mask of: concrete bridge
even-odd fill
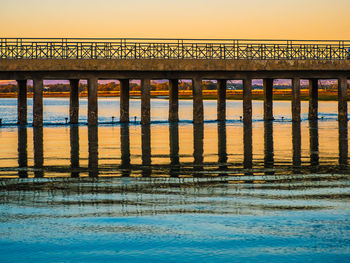
[[[291,108],[293,121],[300,121],[300,79],[310,79],[309,120],[317,120],[318,104],[318,79],[338,79],[338,120],[347,121],[347,81],[350,74],[350,41],[257,40],[179,39],[1,39],[0,48],[0,79],[17,80],[19,89],[18,96],[18,124],[27,124],[27,80],[32,78],[34,87],[33,126],[43,126],[43,79],[69,79],[71,84],[70,105],[70,123],[77,123],[79,114],[79,93],[78,86],[80,78],[88,81],[88,125],[96,125],[98,118],[97,88],[99,79],[116,79],[120,81],[120,122],[129,122],[129,79],[141,79],[141,124],[150,124],[150,80],[155,79],[169,79],[169,122],[178,122],[178,79],[191,79],[193,91],[193,123],[203,123],[202,79],[217,80],[218,99],[217,116],[218,121],[226,121],[226,80],[243,80],[243,123],[250,123],[252,118],[252,79],[263,79],[264,87],[264,120],[273,120],[273,104],[272,100],[273,80],[278,78],[292,79],[292,97]]]

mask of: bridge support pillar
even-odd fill
[[[121,79],[120,82],[120,122],[126,123],[129,122],[129,92],[130,88],[129,79]]]
[[[69,111],[70,115],[70,123],[73,124],[77,124],[79,119],[79,79],[71,79],[70,82],[70,107]]]
[[[309,82],[309,87],[310,85],[309,92],[309,114],[308,116],[309,120],[316,120],[318,117],[318,79],[310,79]]]
[[[141,124],[150,124],[151,119],[150,116],[150,79],[142,79],[141,82]]]
[[[33,105],[33,126],[42,126],[43,124],[43,79],[33,79],[33,87],[34,91]]]
[[[252,121],[252,79],[248,78],[247,79],[243,79],[243,122],[246,123],[251,123]]]
[[[292,121],[296,122],[300,122],[300,115],[301,111],[300,104],[300,79],[298,78],[293,78],[292,81],[292,103],[291,107],[292,113]]]
[[[220,121],[225,121],[226,119],[226,86],[227,80],[218,79],[217,82],[217,100],[218,98],[217,105],[217,120]]]
[[[269,78],[265,79],[263,79],[264,95],[264,120],[266,121],[273,120],[273,79]]]
[[[199,123],[203,123],[204,119],[203,103],[202,90],[202,82],[201,78],[197,77],[192,79],[193,97],[193,123],[197,124]]]
[[[98,106],[97,97],[98,79],[96,78],[89,78],[88,81],[88,125],[97,125],[98,121]]]
[[[178,112],[178,79],[170,79],[169,82],[169,116],[168,118],[169,122],[177,122],[179,121]]]
[[[17,80],[18,88],[17,108],[18,116],[18,124],[21,125],[26,125],[27,123],[27,80]]]
[[[347,112],[347,86],[348,86],[346,77],[343,77],[338,79],[338,119],[339,121],[343,121],[348,119]]]

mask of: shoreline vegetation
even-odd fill
[[[51,98],[70,97],[70,87],[69,83],[44,83],[43,96]],[[323,82],[320,81],[318,94],[319,100],[338,101],[338,89],[335,81]],[[98,97],[120,97],[120,82],[108,81],[104,82],[98,84]],[[277,81],[274,85],[273,90],[273,100],[291,100],[292,98],[290,83]],[[156,81],[151,81],[151,97],[153,98],[168,99],[169,93],[169,86],[168,82]],[[228,80],[226,94],[227,100],[242,100],[243,94],[243,87],[241,82],[229,82]],[[202,81],[203,95],[203,99],[210,99],[214,100],[217,99],[217,85],[214,81],[207,80]],[[16,84],[12,83],[8,83],[4,85],[0,85],[0,98],[17,98],[18,88]],[[178,92],[179,99],[192,99],[192,84],[187,81],[179,81]],[[262,83],[252,83],[252,98],[255,100],[264,100],[264,93]],[[139,81],[130,80],[130,98],[137,98],[141,96],[141,87]],[[302,101],[309,100],[309,85],[306,83],[301,83],[300,97]],[[87,83],[83,81],[79,83],[79,97],[87,97],[88,93]],[[32,83],[28,83],[27,88],[27,95],[30,99],[33,95],[33,88]]]
[[[333,91],[319,90],[318,99],[326,101],[338,101],[338,95],[337,91]],[[291,90],[274,90],[273,95],[273,100],[291,100]],[[70,96],[70,91],[65,91],[61,92],[43,91],[43,97],[50,98],[64,98]],[[226,95],[226,100],[242,100],[243,93],[242,90],[227,90]],[[98,97],[120,97],[120,92],[118,91],[98,91]],[[214,100],[217,99],[217,90],[203,90],[203,99],[210,99]],[[167,99],[170,92],[166,91],[151,91],[151,98],[162,98]],[[192,90],[179,90],[179,99],[192,99]],[[252,96],[253,100],[264,100],[264,95],[263,90],[252,90]],[[309,89],[302,89],[300,93],[300,97],[302,101],[309,100]],[[17,92],[7,92],[5,93],[0,93],[0,98],[17,98]],[[137,98],[141,96],[141,91],[130,91],[130,98]],[[78,97],[87,97],[87,91],[81,91]],[[27,92],[27,98],[33,98],[33,92]]]

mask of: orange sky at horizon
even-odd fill
[[[14,0],[1,0],[1,14],[0,18],[1,32],[1,37],[135,37],[193,38],[228,38],[297,39],[327,39],[350,40],[350,20],[347,15],[350,10],[350,0],[344,0],[217,0],[130,0],[126,1],[114,0]]]

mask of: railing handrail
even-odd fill
[[[298,40],[266,39],[186,39],[164,38],[0,38],[0,60],[9,59],[127,59],[236,59],[285,60],[289,59],[300,60],[341,60],[350,59],[350,40]]]

